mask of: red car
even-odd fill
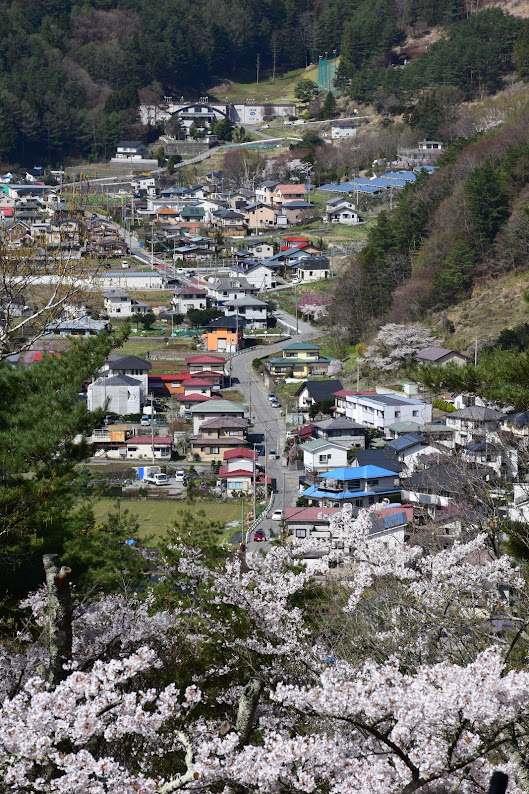
[[[256,531],[253,538],[254,542],[262,542],[266,540],[266,536],[262,530],[257,530],[259,531]]]

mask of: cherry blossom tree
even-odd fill
[[[381,327],[375,339],[366,352],[365,360],[372,368],[384,371],[393,371],[414,358],[419,351],[439,343],[429,330],[418,324],[407,326],[390,323]]]
[[[157,564],[160,583],[139,597],[112,596],[72,607],[71,656],[58,683],[49,682],[51,601],[62,570],[47,576],[47,589],[30,596],[23,606],[32,612],[26,627],[0,650],[5,677],[0,717],[0,789],[20,794],[28,792],[168,794],[177,790],[280,792],[383,794],[482,792],[494,768],[509,773],[511,794],[529,791],[527,758],[529,722],[529,672],[523,666],[527,648],[525,581],[510,557],[494,553],[485,532],[460,537],[435,554],[405,543],[390,543],[373,533],[373,511],[361,511],[357,518],[348,507],[331,517],[335,549],[319,538],[272,546],[266,555],[237,553],[216,568],[208,567],[200,553],[176,535]],[[309,571],[303,561],[308,551],[315,560]],[[336,575],[328,579],[330,561]]]

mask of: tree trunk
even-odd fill
[[[68,675],[63,666],[71,660],[72,650],[72,615],[71,592],[69,580],[71,569],[60,564],[60,557],[56,554],[46,554],[43,558],[48,596],[48,608],[49,634],[48,638],[50,661],[47,673],[47,681],[54,687]]]
[[[243,747],[248,743],[254,722],[256,712],[259,699],[262,689],[262,681],[256,678],[251,678],[243,690],[240,697],[238,711],[235,728],[239,735],[239,748]]]

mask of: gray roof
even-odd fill
[[[372,394],[367,395],[352,395],[353,398],[356,398],[360,401],[373,401],[385,405],[390,406],[413,405],[420,405],[424,404],[421,400],[417,400],[409,398],[399,397],[383,394]]]
[[[397,438],[387,442],[386,447],[397,452],[401,452],[417,445],[426,443],[424,437],[421,433],[411,433],[402,435]]]
[[[152,368],[152,363],[133,355],[130,355],[117,358],[112,357],[108,362],[109,364],[109,368],[115,371],[130,369],[139,369],[148,370]]]
[[[359,466],[374,465],[389,470],[399,472],[404,468],[404,464],[398,460],[393,450],[385,449],[377,449],[355,450],[355,458]]]
[[[454,355],[465,359],[466,357],[462,354],[455,351],[437,346],[432,346],[417,352],[416,358],[425,361],[430,361],[434,362],[439,360],[448,355]]]
[[[503,415],[500,411],[483,406],[468,406],[466,408],[452,412],[447,416],[451,419],[454,418],[463,420],[468,419],[476,421],[498,421]]]
[[[105,298],[119,298],[123,297],[128,298],[130,297],[128,293],[127,292],[123,290],[118,288],[119,289],[114,289],[107,292],[104,295]]]
[[[302,449],[308,451],[313,452],[321,448],[326,447],[330,445],[346,450],[347,448],[334,439],[312,439],[302,445]]]
[[[211,289],[216,291],[220,290],[241,289],[252,291],[256,289],[243,277],[237,277],[233,278],[220,278],[211,285]]]
[[[243,417],[231,416],[226,417],[214,417],[203,422],[201,426],[201,430],[205,428],[206,429],[235,428],[239,428],[243,429],[247,427],[248,423],[247,419]]]
[[[414,472],[404,483],[405,488],[417,491],[427,491],[435,493],[443,491],[461,498],[472,493],[477,482],[483,479],[485,469],[472,466],[443,464],[433,465],[427,469]]]
[[[340,430],[344,430],[361,429],[366,432],[366,427],[360,424],[353,422],[352,420],[345,417],[336,417],[316,423],[314,426],[325,431]]]
[[[133,386],[138,388],[141,386],[141,382],[136,378],[130,376],[122,375],[118,375],[110,377],[101,377],[96,380],[95,383],[102,386],[125,386],[129,387]]]
[[[268,306],[267,302],[260,300],[250,295],[243,298],[240,298],[225,302],[224,306],[228,307],[251,306],[260,307],[264,307]]]
[[[508,424],[515,425],[518,427],[526,427],[529,423],[529,411],[523,411],[509,414],[503,417],[503,421],[507,422]]]
[[[343,388],[341,381],[332,379],[334,380],[316,381],[307,381],[303,383],[297,391],[298,395],[306,388],[313,400],[317,403],[321,402],[326,399],[331,399],[335,391],[337,391]],[[285,359],[285,363],[288,364],[289,358]]]
[[[192,413],[206,413],[223,414],[223,412],[234,413],[244,413],[244,408],[241,404],[226,400],[220,399],[222,400],[210,400],[206,402],[197,404],[190,409]]]

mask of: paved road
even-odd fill
[[[251,366],[252,360],[258,355],[262,355],[264,348],[247,350],[232,358],[232,378],[237,381],[233,384],[242,394],[249,408],[251,402],[252,433],[263,438],[259,460],[260,465],[265,466],[264,452],[274,449],[279,456],[283,451],[286,439],[286,424],[280,410],[272,406],[262,385],[262,381],[255,373]],[[274,495],[272,510],[294,506],[299,493],[299,471],[289,471],[281,465],[281,460],[266,459],[267,475],[275,481],[276,491]],[[291,341],[305,341],[316,336],[320,333],[307,323],[299,322],[301,334],[293,337]],[[264,530],[268,539],[271,531],[277,532],[279,528],[278,522],[272,522],[268,517],[259,523],[259,528]],[[255,543],[251,537],[248,547],[249,551],[267,550],[268,543]],[[285,341],[266,346],[266,354],[278,353],[284,345]],[[295,318],[281,311],[283,321],[295,329]]]

